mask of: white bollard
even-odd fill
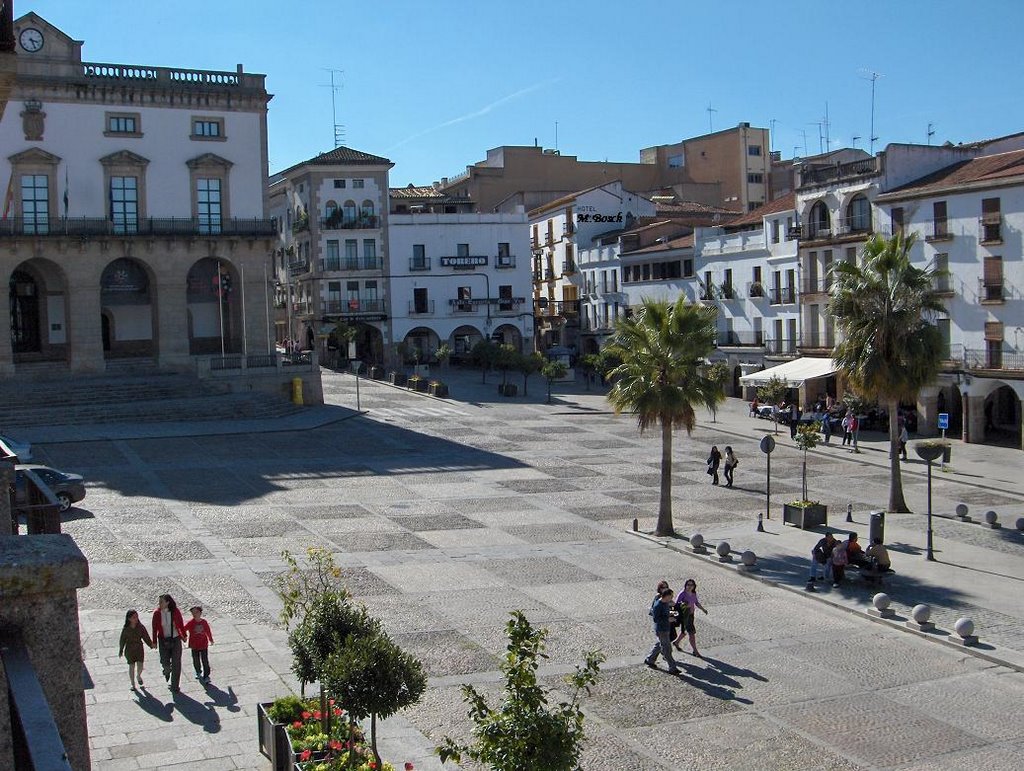
[[[976,645],[978,642],[978,637],[974,634],[975,630],[974,622],[970,618],[964,617],[960,617],[954,625],[954,634],[948,636],[947,640],[958,645],[967,646]]]
[[[935,626],[930,620],[931,609],[929,605],[925,604],[919,604],[914,606],[911,613],[913,619],[906,622],[907,627],[914,630],[924,632],[929,632],[934,630]]]

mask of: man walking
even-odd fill
[[[797,403],[793,402],[790,406],[790,431],[791,439],[795,440],[796,436],[800,413]]]
[[[657,640],[645,662],[648,667],[657,669],[656,662],[659,654],[663,657],[669,666],[669,674],[679,674],[680,671],[673,657],[671,647],[670,622],[670,611],[673,601],[673,594],[671,588],[664,588],[660,594],[660,600],[653,605],[650,611],[653,621],[654,630]]]

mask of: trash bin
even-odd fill
[[[303,405],[303,383],[301,377],[294,377],[291,382],[291,397],[292,403],[299,406]]]
[[[943,446],[942,459],[943,463],[951,463],[951,447],[952,446],[948,445]]]
[[[884,544],[884,533],[885,511],[873,511],[870,515],[868,544],[874,543],[877,538]]]

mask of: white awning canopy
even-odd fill
[[[776,377],[787,382],[790,387],[799,387],[805,381],[829,376],[839,370],[833,358],[818,358],[802,357],[779,365],[740,377],[740,385],[751,386],[757,386],[768,382],[772,377]]]

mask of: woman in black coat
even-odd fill
[[[722,459],[722,455],[716,446],[712,446],[709,457],[707,461],[708,468],[707,473],[713,477],[713,485],[719,485],[719,477],[718,472]]]

